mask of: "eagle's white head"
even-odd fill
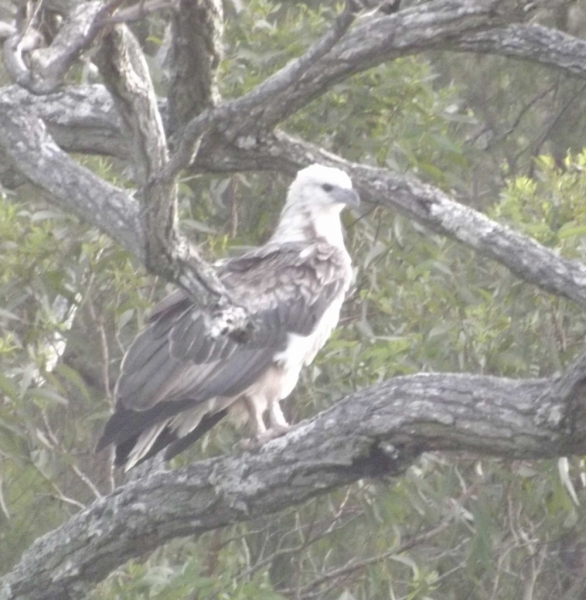
[[[350,177],[342,170],[318,164],[314,164],[299,171],[288,192],[286,203],[281,214],[281,218],[273,239],[280,241],[308,241],[316,237],[320,237],[335,245],[343,245],[343,236],[339,215],[345,207],[357,207],[359,203],[359,196],[353,188]]]
[[[359,201],[359,196],[353,189],[352,182],[349,176],[342,170],[318,164],[314,164],[299,171],[289,189],[286,206],[294,206],[300,208],[320,207],[325,210],[332,210],[339,213],[346,206],[358,207]]]

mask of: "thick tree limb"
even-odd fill
[[[138,171],[137,178],[140,184],[138,199],[141,204],[140,221],[144,242],[144,262],[149,270],[181,285],[202,305],[210,305],[219,310],[210,324],[210,330],[216,335],[246,328],[246,312],[241,308],[233,305],[228,292],[210,265],[179,231],[176,182],[174,177],[160,177],[168,162],[167,141],[152,82],[145,58],[136,38],[125,25],[116,25],[105,39],[97,59],[100,69],[133,141],[134,155],[133,164]]]
[[[179,233],[174,179],[164,180],[155,178],[167,162],[166,139],[147,65],[139,45],[125,26],[116,26],[106,39],[101,61],[102,69],[133,142],[135,165],[140,171],[142,187],[139,197],[145,208],[139,211],[137,203],[126,193],[106,183],[73,161],[54,143],[42,122],[18,102],[20,95],[14,88],[5,88],[0,98],[0,104],[7,108],[0,120],[4,127],[3,150],[14,167],[42,189],[50,193],[53,200],[86,221],[106,232],[136,255],[152,271],[178,283],[190,293],[203,305],[210,305],[218,311],[210,322],[210,330],[216,335],[245,328],[246,316],[244,310],[231,304],[229,295],[217,277],[215,271]]]
[[[176,10],[176,0],[151,0],[147,2],[143,1],[123,9],[118,10],[114,16],[105,18],[105,22],[113,24],[123,23],[127,23],[144,19],[147,16],[153,13],[165,10]]]
[[[388,60],[433,48],[450,47],[459,50],[501,54],[542,63],[582,77],[586,76],[586,42],[561,32],[533,25],[514,25],[504,28],[498,26],[505,17],[494,11],[499,1],[445,0],[407,9],[392,15],[369,20],[353,29],[344,39],[307,69],[300,80],[293,79],[294,87],[281,84],[277,93],[287,92],[287,101],[283,102],[280,95],[274,96],[273,82],[283,77],[283,70],[262,84],[268,93],[260,99],[268,105],[261,108],[258,104],[258,90],[254,91],[239,100],[236,106],[230,105],[230,111],[253,109],[262,113],[262,126],[266,129],[285,119],[335,84],[351,75]],[[251,123],[260,123],[250,115]],[[295,71],[289,64],[284,70]]]
[[[166,137],[147,63],[138,41],[125,25],[116,25],[105,37],[97,56],[96,61],[107,87],[115,101],[121,116],[133,141],[133,165],[137,171],[134,178],[143,186],[167,163],[168,157]],[[174,194],[170,191],[171,198],[165,201],[164,211],[172,213],[175,219]]]
[[[18,99],[21,95],[15,88],[5,88],[0,95],[0,152],[10,160],[11,164],[31,182],[50,194],[54,203],[108,234],[125,248],[144,260],[144,242],[142,238],[137,203],[123,191],[113,186],[77,163],[55,144],[41,119],[32,115],[25,106],[19,106]]]
[[[122,127],[122,121],[112,97],[103,85],[79,86],[41,97],[32,94],[18,86],[11,86],[0,89],[0,98],[3,105],[15,107],[25,110],[33,117],[39,117],[44,123],[48,132],[63,150],[69,152],[112,156],[121,159],[127,159],[131,153],[131,138]]]
[[[578,261],[565,259],[530,238],[494,221],[477,211],[453,200],[438,188],[421,183],[415,178],[402,176],[390,171],[350,162],[311,144],[279,132],[260,141],[256,147],[243,151],[232,147],[221,153],[227,163],[236,169],[271,169],[291,174],[313,162],[319,162],[341,168],[349,173],[357,189],[364,199],[396,210],[436,232],[459,241],[504,265],[520,278],[554,294],[571,299],[582,306],[586,306],[586,266]],[[213,169],[218,163],[214,161],[214,155],[207,150],[201,152],[201,164],[196,165],[202,170]]]
[[[170,29],[171,41],[170,54],[165,61],[170,65],[169,113],[170,133],[176,132],[205,110],[218,104],[220,100],[217,78],[217,71],[222,56],[223,10],[221,0],[179,0],[177,10],[172,14]]]
[[[348,3],[332,28],[303,55],[290,63],[243,97],[222,103],[216,109],[208,109],[188,123],[165,173],[170,178],[189,165],[193,158],[195,144],[205,132],[213,128],[220,132],[225,141],[245,148],[256,142],[256,136],[270,130],[337,83],[351,75],[398,56],[433,47],[463,32],[474,31],[480,27],[488,27],[495,24],[494,8],[500,1],[443,0],[403,11],[387,17],[370,20],[346,34],[355,16],[353,3]]]
[[[503,19],[492,10],[501,2],[445,0],[426,4],[378,19],[372,19],[354,28],[330,51],[321,56],[310,68],[302,71],[303,77],[299,80],[299,70],[289,65],[259,87],[267,92],[260,95],[257,89],[237,100],[222,105],[211,113],[203,113],[190,138],[197,141],[211,125],[222,122],[225,130],[235,127],[237,132],[242,130],[238,124],[244,119],[258,128],[267,129],[286,118],[333,85],[353,74],[385,61],[416,52],[449,45],[455,48],[460,39],[463,50],[472,50],[471,44],[478,28],[486,29]],[[536,27],[517,25],[507,29],[497,27],[492,30],[496,39],[491,48],[493,52],[503,51],[513,44],[497,43],[503,31],[513,31],[517,46],[525,48],[523,58],[531,58],[532,52],[545,59],[550,56],[549,65],[574,71],[576,63],[581,64],[586,56],[586,43],[561,33],[545,30],[549,35],[535,35]],[[570,45],[578,55],[572,66],[557,52],[549,52],[553,37],[563,45]],[[244,146],[254,139],[255,132],[236,143]],[[96,152],[104,151],[103,140],[95,140]],[[187,149],[187,161],[180,161],[179,169],[190,160],[194,151]],[[226,168],[227,161],[218,162],[218,169]],[[260,113],[253,118],[249,114],[252,109]],[[279,96],[287,90],[286,102]],[[293,77],[284,78],[284,73],[293,73]],[[88,140],[88,151],[93,140]],[[113,147],[110,152],[117,153]]]
[[[313,64],[330,51],[346,32],[355,18],[354,6],[352,2],[348,2],[330,30],[319,40],[313,44],[303,56],[291,62],[252,91],[239,99],[222,103],[218,108],[207,110],[190,121],[179,139],[176,150],[162,176],[166,178],[176,177],[178,173],[189,166],[199,148],[198,144],[204,134],[212,129],[220,128],[224,138],[231,140],[250,131],[253,126],[256,134],[264,127],[259,119],[258,110],[262,114],[265,104],[277,97],[281,98],[279,104],[286,105],[287,101],[279,95],[295,87],[301,78]],[[245,138],[242,142],[246,145],[248,143]]]
[[[292,101],[293,90],[297,90],[308,73],[314,70],[316,64],[321,64],[321,59],[327,56],[336,46],[340,40],[344,37],[357,16],[357,2],[349,0],[334,22],[332,27],[299,58],[291,61],[282,69],[259,85],[250,93],[230,104],[229,111],[237,110],[245,118],[241,118],[236,122],[232,122],[229,127],[222,127],[223,134],[228,139],[234,139],[239,135],[244,135],[250,132],[257,134],[264,130],[271,129],[280,121],[296,112],[298,108],[294,109],[288,104]],[[302,103],[306,104],[312,99],[308,95]]]
[[[559,69],[577,77],[586,78],[586,41],[560,31],[536,25],[525,25],[518,24],[503,28],[495,28],[490,30],[465,34],[453,42],[452,49],[469,52],[493,54],[534,62]]]
[[[502,2],[494,1],[447,0],[420,5],[385,17],[367,20],[347,33],[334,45],[328,46],[329,39],[336,39],[337,26],[304,55],[267,79],[253,91],[238,99],[221,104],[215,111],[208,111],[188,125],[185,139],[196,138],[209,127],[218,125],[226,140],[245,147],[260,133],[268,131],[346,78],[383,62],[430,49],[449,48],[468,51],[489,52],[535,61],[585,77],[586,71],[582,65],[586,57],[586,42],[565,34],[536,26],[518,24],[507,28],[498,27],[511,13],[500,14],[494,10]],[[326,51],[317,51],[321,44]]]
[[[380,19],[372,19],[356,27],[323,56],[314,56],[314,64],[304,70],[297,69],[294,63],[270,78],[255,90],[241,98],[221,105],[215,110],[203,112],[187,129],[180,150],[172,162],[171,176],[191,161],[194,149],[192,145],[211,127],[221,123],[229,139],[236,137],[236,143],[243,147],[254,142],[257,131],[269,129],[345,78],[385,61],[433,48],[449,47],[470,51],[475,50],[512,54],[515,49],[518,57],[528,59],[534,58],[555,67],[583,76],[580,66],[586,63],[586,42],[561,33],[534,26],[516,25],[509,28],[493,27],[500,19],[491,9],[493,2],[454,1],[427,3]],[[104,141],[100,136],[95,140],[84,135],[86,151],[106,152]],[[107,151],[115,155],[124,155],[125,147],[108,144]],[[572,62],[565,53],[555,49],[571,47],[575,57]],[[229,161],[223,160],[216,163],[218,170],[230,168]],[[480,28],[494,28],[481,35],[476,30]],[[111,120],[103,122],[107,130],[111,129]],[[507,42],[507,33],[516,43]],[[553,43],[557,44],[551,53],[549,45]],[[490,45],[483,46],[488,38],[492,40]],[[286,103],[281,95],[286,92]],[[247,124],[243,131],[242,122]]]
[[[474,375],[426,374],[396,378],[353,394],[311,421],[301,424],[287,436],[269,443],[259,452],[206,460],[176,471],[160,472],[127,484],[76,515],[66,524],[36,541],[13,571],[2,579],[1,600],[79,599],[107,574],[131,558],[150,551],[170,539],[200,533],[281,510],[362,478],[401,474],[424,450],[460,451],[510,458],[542,458],[586,453],[586,397],[584,379],[586,356],[581,356],[560,380],[514,380]]]

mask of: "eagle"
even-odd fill
[[[196,305],[185,291],[177,290],[160,302],[153,310],[144,329],[139,333],[123,358],[120,374],[114,389],[115,408],[97,445],[97,452],[112,444],[115,448],[114,466],[127,470],[166,448],[164,459],[169,460],[192,444],[227,415],[237,422],[250,422],[254,432],[254,444],[258,446],[290,429],[279,404],[294,390],[303,366],[311,363],[337,325],[341,308],[352,281],[351,259],[345,247],[340,214],[345,207],[358,207],[359,198],[348,175],[340,169],[314,164],[299,171],[291,186],[275,232],[265,245],[224,262],[218,274],[235,304],[244,308],[250,317],[253,333],[245,339],[228,335],[212,337],[207,326],[206,312]]]

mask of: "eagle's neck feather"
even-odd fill
[[[290,242],[314,242],[319,238],[338,248],[345,249],[342,227],[340,217],[340,209],[330,210],[305,208],[306,210],[284,211],[278,226],[271,240],[281,243]]]

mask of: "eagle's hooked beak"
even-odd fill
[[[333,193],[333,195],[336,201],[342,203],[351,208],[355,208],[359,207],[360,203],[360,198],[358,194],[355,190],[351,189],[341,188],[336,188]]]

